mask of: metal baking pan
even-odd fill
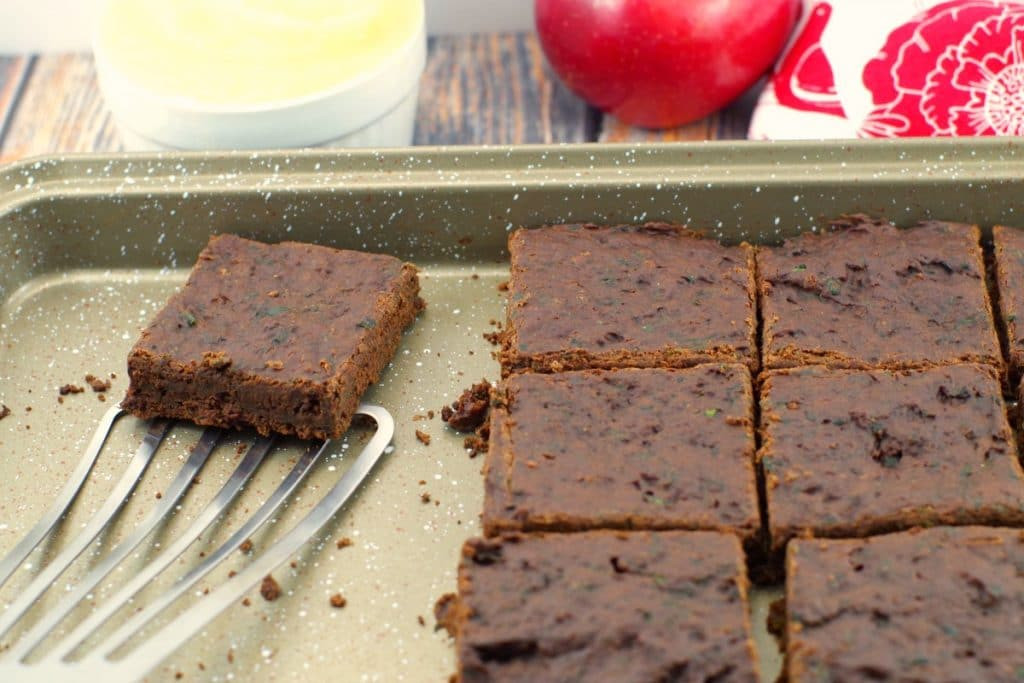
[[[57,401],[59,385],[113,372],[112,401],[126,389],[125,357],[140,329],[176,288],[211,233],[232,232],[269,241],[290,239],[390,253],[419,264],[428,307],[408,334],[393,364],[366,398],[389,408],[398,424],[394,447],[341,516],[276,575],[284,594],[268,603],[253,589],[250,605],[234,605],[152,673],[151,679],[247,680],[445,680],[455,667],[450,640],[432,629],[431,605],[440,594],[453,590],[460,545],[479,530],[482,460],[468,458],[460,436],[445,431],[438,419],[416,419],[452,400],[471,381],[499,375],[483,333],[505,314],[498,284],[507,278],[506,237],[513,227],[563,221],[632,222],[661,219],[686,223],[728,242],[770,243],[822,225],[844,211],[883,214],[902,224],[929,217],[981,223],[1024,223],[1024,145],[1002,139],[951,142],[741,143],[464,148],[350,152],[326,151],[218,154],[84,156],[30,160],[0,170],[0,400],[13,410],[0,424],[0,555],[17,543],[58,491],[107,405],[89,391]],[[293,444],[276,452],[227,518],[141,596],[152,595],[230,534],[233,521],[245,515],[281,478],[299,449]],[[107,548],[130,529],[173,475],[199,430],[179,426],[110,534],[100,540]],[[141,433],[136,420],[123,420],[63,528],[74,529],[97,507]],[[237,461],[235,438],[207,466],[174,520],[156,532],[156,542],[167,542],[215,491]],[[297,499],[267,532],[252,539],[257,548],[291,525],[343,472],[350,449],[341,446],[310,478]],[[758,590],[754,622],[767,681],[779,667],[774,642],[764,631],[763,616],[771,591]],[[67,538],[58,534],[37,551],[0,598],[5,605]],[[87,553],[46,597],[49,604],[97,558]],[[249,559],[240,553],[201,587],[214,586]],[[331,608],[328,597],[339,590],[349,601],[344,609]],[[95,592],[97,602],[110,592],[116,573]],[[415,428],[431,434],[429,446],[416,441]],[[334,542],[345,535],[355,544],[339,550]],[[146,552],[124,564],[128,573]]]

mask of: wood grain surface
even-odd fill
[[[587,105],[570,93],[550,71],[546,64],[536,37],[531,34],[488,34],[431,39],[426,70],[421,86],[414,144],[496,144],[582,142],[593,139],[588,130],[588,121],[594,120]]]
[[[602,121],[599,140],[603,142],[619,142],[694,141],[718,139],[745,139],[753,110],[763,85],[760,83],[730,106],[703,119],[677,128],[656,131],[646,130],[628,126],[610,115],[605,115]]]
[[[669,141],[720,139],[744,138],[757,92],[752,92],[732,106],[701,121],[667,131],[650,131],[635,129],[588,107],[562,85],[546,65],[536,37],[530,33],[451,36],[430,39],[427,66],[421,83],[414,143],[419,144],[511,144],[560,142]],[[126,148],[99,92],[93,61],[88,54],[59,54],[52,55],[0,57],[0,163],[41,154],[88,151],[111,152]]]
[[[0,56],[0,142],[4,139],[16,107],[21,98],[21,94],[28,74],[35,58],[24,56]],[[2,146],[0,146],[0,164],[5,160]]]
[[[92,59],[85,54],[41,55],[34,58],[17,102],[9,118],[0,148],[4,157],[10,159],[56,152],[113,151],[122,149],[121,138],[100,95]]]

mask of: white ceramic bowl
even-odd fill
[[[235,106],[229,104],[200,102],[196,99],[163,93],[139,77],[130,75],[117,61],[128,57],[111,55],[99,31],[93,45],[100,87],[129,149],[257,149],[320,146],[361,146],[390,147],[411,145],[414,129],[419,81],[425,66],[426,44],[424,12],[420,1],[417,26],[408,39],[372,69],[311,95]]]

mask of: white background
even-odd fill
[[[93,11],[99,0],[0,0],[0,54],[57,51],[82,51],[89,50]],[[428,29],[431,35],[468,32],[532,30],[532,0],[426,0]]]

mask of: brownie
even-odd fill
[[[533,535],[471,540],[465,544],[459,571],[459,594],[453,620],[460,681],[464,683],[490,682],[583,681],[649,682],[654,681],[757,681],[746,601],[747,583],[740,544],[734,536],[710,532],[601,532],[561,535]]]
[[[838,681],[1024,681],[1024,531],[975,527],[940,527],[862,539],[793,541],[787,551],[787,667],[791,683]]]
[[[908,371],[835,370],[817,366],[768,372],[761,391],[761,448],[758,455],[765,471],[767,510],[773,545],[778,548],[794,535],[833,536],[861,536],[923,525],[948,524],[1024,525],[1024,478],[995,371],[989,365],[967,364]]]
[[[702,529],[734,531],[749,539],[760,529],[754,461],[753,402],[750,375],[746,366],[709,364],[687,369],[637,369],[577,371],[553,374],[528,373],[507,378],[499,388],[492,418],[487,459],[483,524],[486,536],[509,530],[574,531],[599,528],[642,529]]]
[[[593,368],[647,367],[688,367],[704,362],[741,362],[755,368],[758,361],[755,339],[756,326],[753,249],[746,244],[730,248],[668,224],[608,227],[587,225],[562,225],[516,231],[510,236],[511,274],[506,328],[500,335],[503,374],[523,370],[547,372]]]
[[[766,368],[792,367],[809,364],[825,364],[833,367],[901,369],[959,362],[983,362],[1002,369],[1003,363],[986,285],[979,230],[976,226],[932,221],[904,231],[884,221],[857,217],[836,225],[834,231],[818,234],[807,233],[785,242],[783,246],[758,250],[758,283],[763,321],[763,361]]]
[[[993,231],[996,276],[1002,321],[1005,327],[1011,368],[1017,377],[1024,375],[1024,327],[1018,327],[1018,319],[1024,320],[1024,230],[1002,226],[994,226]]]
[[[400,341],[402,332],[422,306],[416,268],[393,257],[292,242],[269,245],[229,235],[211,237],[184,286],[153,319],[129,354],[130,387],[121,407],[142,418],[160,416],[190,420],[198,424],[235,428],[252,427],[264,434],[276,432],[307,438],[339,437],[346,431],[362,394],[389,362]]]

